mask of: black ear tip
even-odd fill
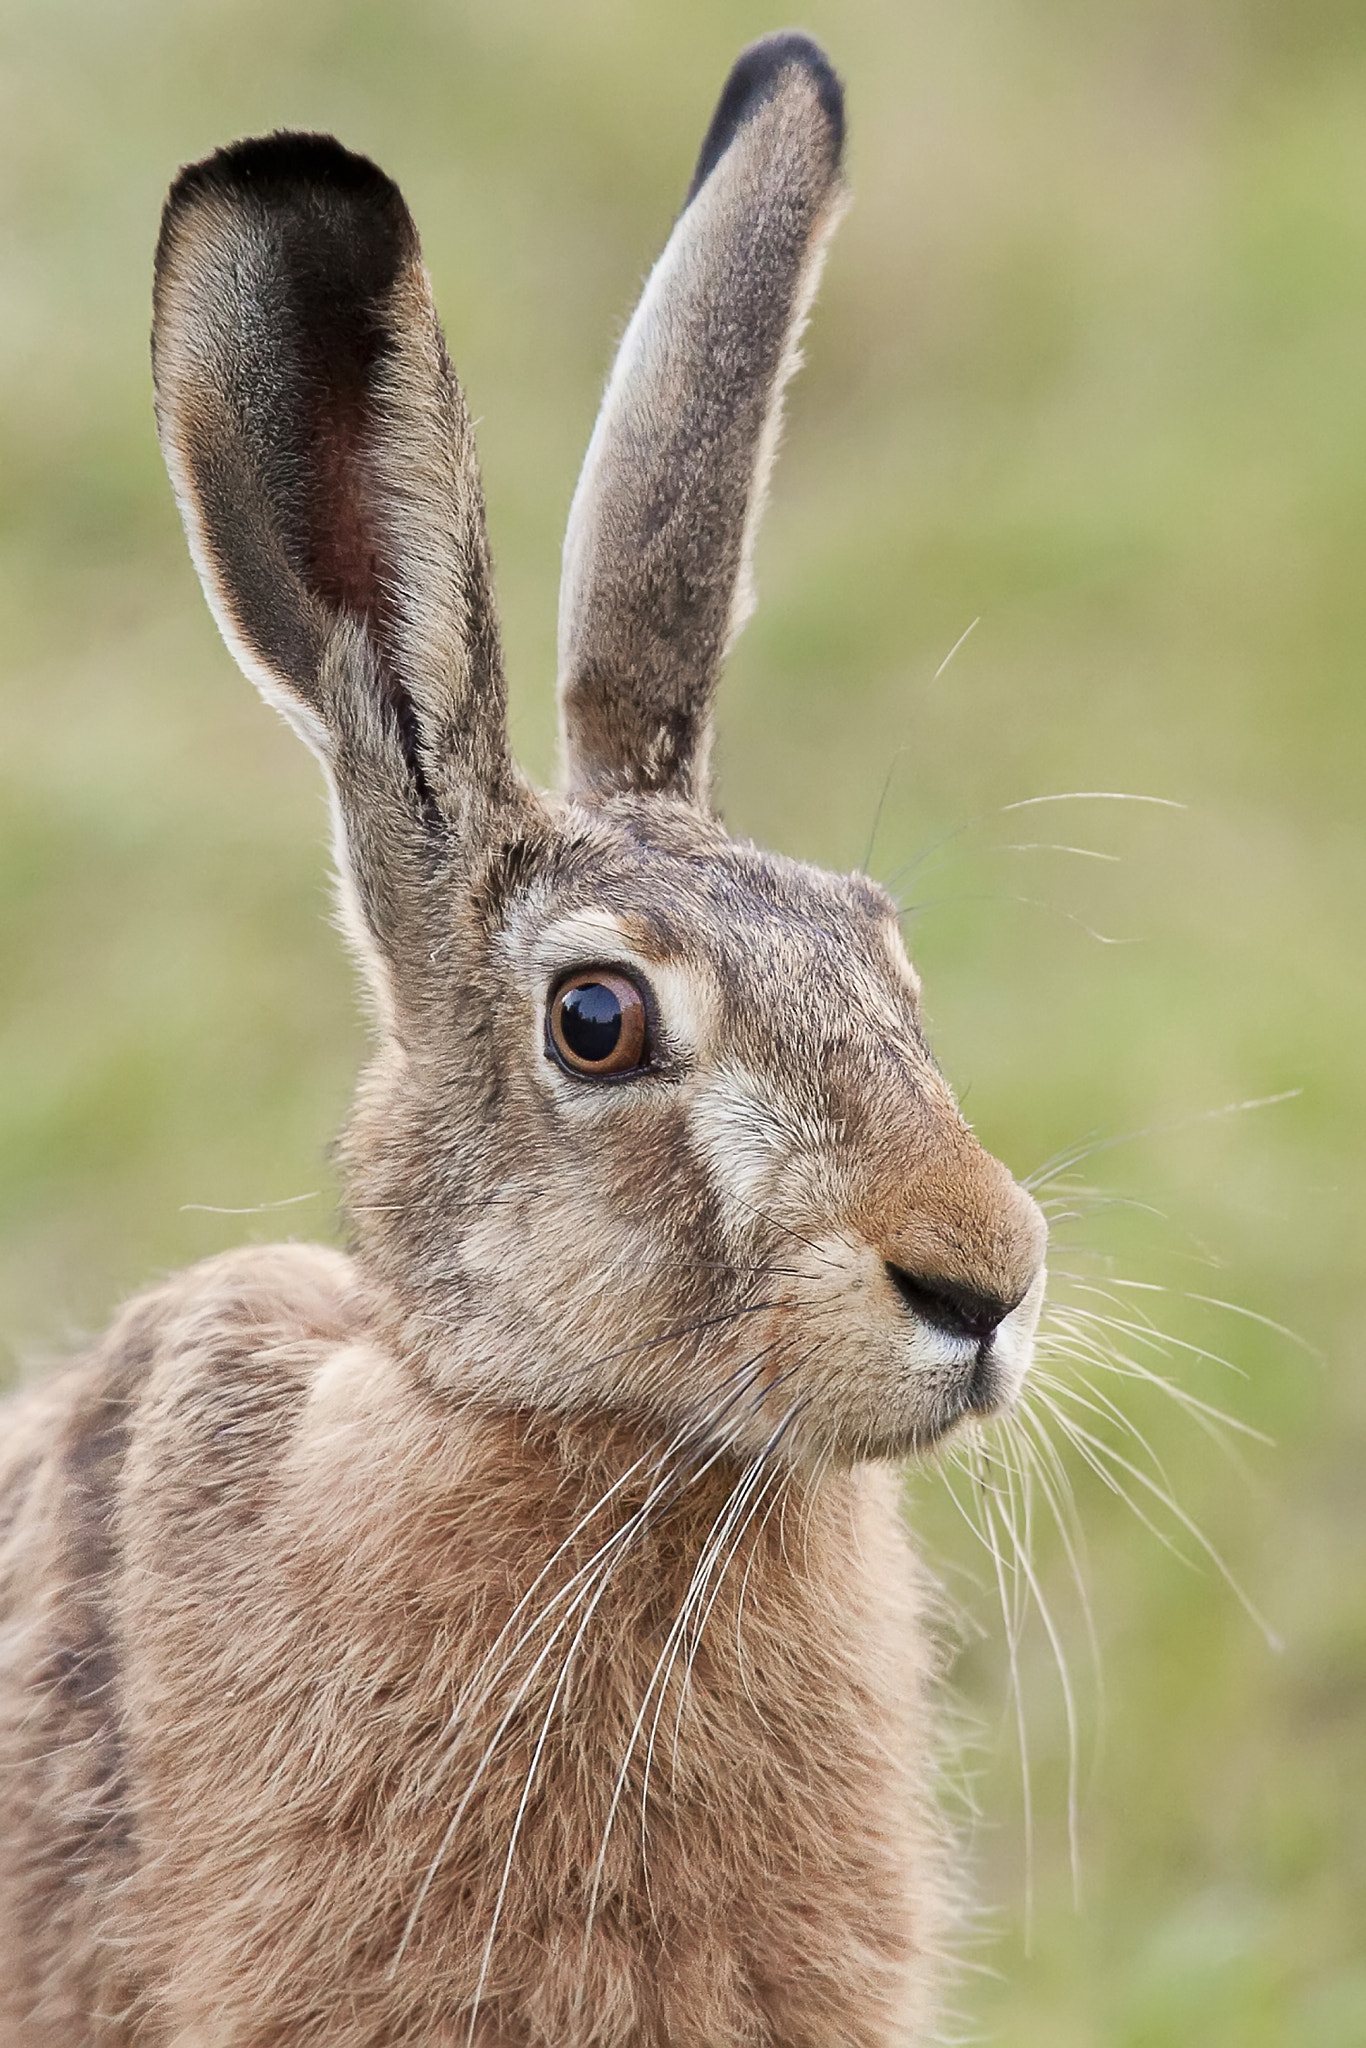
[[[389,251],[379,266],[389,279],[402,252],[416,247],[417,234],[398,186],[368,158],[348,151],[329,134],[279,131],[266,136],[241,140],[181,169],[171,188],[163,212],[155,265],[158,286],[183,225],[203,206],[232,210],[240,217],[273,218],[286,236],[304,236],[318,246]]]
[[[803,73],[815,92],[817,103],[828,127],[832,175],[840,165],[844,139],[844,109],[842,84],[820,45],[804,32],[789,29],[764,36],[742,51],[727,80],[701,150],[687,198],[690,202],[745,123],[778,93],[794,70]]]
[[[318,185],[338,192],[380,195],[398,191],[389,178],[370,159],[345,149],[332,135],[282,130],[260,137],[242,139],[217,150],[202,161],[183,167],[172,187],[172,199],[198,192],[253,189],[265,194],[276,188]]]
[[[252,199],[262,207],[296,206],[308,192],[352,202],[406,221],[407,211],[397,187],[370,159],[347,150],[333,136],[317,133],[278,131],[267,136],[243,139],[221,148],[203,160],[181,168],[166,201],[163,228],[195,201],[217,197],[232,200]]]

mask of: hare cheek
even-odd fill
[[[780,1147],[770,1122],[749,1091],[725,1076],[718,1076],[690,1106],[689,1129],[694,1149],[704,1165],[708,1179],[719,1200],[728,1230],[735,1236],[754,1226],[754,1206],[762,1200],[780,1162]]]
[[[803,1241],[813,1228],[809,1211],[825,1206],[819,1200],[822,1159],[829,1157],[838,1134],[809,1120],[799,1122],[789,1106],[769,1096],[756,1075],[721,1069],[713,1073],[689,1105],[689,1136],[719,1203],[727,1232],[736,1243],[753,1238],[758,1210],[780,1218],[801,1215]]]

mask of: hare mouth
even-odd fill
[[[1029,1368],[1046,1276],[1041,1267],[1024,1296],[1011,1300],[940,1280],[930,1283],[888,1262],[885,1271],[903,1305],[930,1343],[942,1347],[936,1375],[946,1407],[945,1431],[969,1420],[986,1421],[1009,1410],[1017,1399]]]
[[[965,1413],[984,1418],[993,1416],[1010,1406],[1016,1391],[1013,1375],[1006,1367],[991,1338],[980,1342],[972,1362],[963,1397]]]

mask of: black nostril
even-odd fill
[[[1010,1300],[942,1279],[929,1282],[914,1277],[888,1261],[885,1269],[902,1299],[919,1318],[946,1333],[982,1342],[990,1338],[1002,1320],[1018,1306],[1022,1296]]]

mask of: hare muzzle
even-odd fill
[[[1045,1289],[1046,1224],[1036,1203],[969,1134],[956,1135],[947,1176],[950,1204],[932,1209],[917,1207],[880,1245],[893,1291],[920,1329],[935,1333],[951,1351],[951,1365],[960,1375],[962,1418],[990,1416],[1009,1406],[1018,1395],[1028,1367]]]

